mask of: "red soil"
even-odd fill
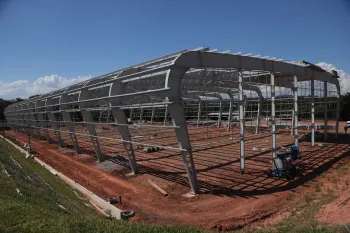
[[[94,155],[88,152],[92,152],[91,144],[88,137],[82,136],[78,137],[79,144],[85,154],[72,155],[73,149],[57,149],[57,144],[49,144],[45,141],[31,140],[37,152],[36,156],[53,167],[92,191],[104,198],[113,195],[122,195],[123,204],[119,207],[136,210],[137,215],[131,220],[140,220],[145,222],[154,223],[198,226],[205,229],[215,229],[217,225],[222,225],[223,229],[233,229],[240,228],[248,224],[268,217],[282,210],[281,207],[286,207],[292,203],[290,197],[299,193],[302,186],[309,181],[313,179],[343,157],[346,152],[350,150],[350,145],[343,143],[325,143],[328,147],[311,146],[309,141],[300,143],[303,153],[303,158],[297,165],[303,169],[302,176],[288,182],[284,179],[268,178],[264,175],[265,171],[271,167],[271,136],[268,130],[259,134],[247,133],[246,142],[246,174],[239,174],[239,145],[238,140],[229,138],[238,138],[238,132],[236,128],[230,132],[214,129],[209,133],[206,128],[189,126],[191,141],[193,147],[193,154],[200,186],[201,194],[191,198],[181,196],[190,191],[189,185],[179,151],[163,150],[159,152],[145,153],[134,145],[137,161],[139,166],[140,174],[134,177],[126,177],[115,172],[108,173],[94,167],[96,163]],[[127,161],[121,160],[118,155],[126,156],[120,142],[102,139],[100,141],[103,152],[110,160],[129,168]],[[156,141],[160,144],[177,147],[172,129],[155,136],[151,139],[143,138],[143,143]],[[288,130],[279,132],[277,136],[277,145],[285,147],[293,143],[293,138]],[[149,185],[148,178],[153,180],[170,194],[165,197]],[[11,131],[5,133],[14,135],[16,140],[22,144],[27,142],[27,136]],[[217,141],[218,137],[227,137],[227,141],[211,144],[207,143]],[[65,142],[69,144],[70,139],[68,134],[63,136]],[[113,132],[104,132],[103,135],[114,135]],[[254,146],[259,150],[252,150]],[[322,136],[316,139],[322,140]]]
[[[336,178],[327,182],[327,180],[323,180],[325,186],[331,189],[336,193],[337,197],[334,201],[324,206],[321,210],[318,216],[318,220],[326,222],[330,224],[348,224],[350,221],[350,171],[349,173],[350,167],[350,159],[349,157],[343,160],[342,163],[340,168],[336,168],[328,175],[332,175]]]

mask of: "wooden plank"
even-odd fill
[[[156,184],[152,181],[149,179],[148,178],[148,182],[156,189],[161,192],[164,196],[168,196],[168,193],[163,189]]]

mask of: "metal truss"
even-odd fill
[[[115,135],[109,136],[122,144],[134,174],[138,173],[137,157],[134,150],[134,146],[160,145],[154,140],[138,141],[135,131],[144,132],[143,128],[159,131],[164,130],[172,130],[175,134],[177,146],[172,143],[161,145],[163,149],[178,150],[182,158],[192,192],[198,193],[199,189],[193,157],[193,147],[189,130],[192,120],[196,127],[210,123],[209,118],[216,118],[213,121],[218,129],[232,130],[234,120],[239,123],[240,163],[241,172],[245,171],[245,142],[247,135],[247,121],[251,121],[252,132],[257,134],[262,126],[260,121],[265,119],[267,128],[271,128],[272,142],[272,157],[276,156],[276,123],[278,118],[281,124],[287,112],[292,112],[291,125],[296,145],[298,141],[298,121],[303,122],[302,118],[309,119],[313,146],[315,137],[315,106],[324,105],[324,119],[325,139],[327,139],[329,104],[336,103],[336,135],[338,135],[339,115],[340,104],[339,100],[340,88],[337,74],[328,72],[316,66],[306,62],[287,61],[280,59],[224,51],[220,52],[201,47],[196,49],[180,51],[119,70],[52,92],[11,105],[4,111],[9,125],[12,129],[19,130],[29,127],[30,133],[49,142],[56,140],[59,147],[64,147],[67,143],[62,136],[63,131],[68,133],[70,142],[76,153],[81,153],[78,137],[83,136],[89,138],[97,159],[102,162],[105,158],[100,141],[108,136],[98,134],[101,124],[105,127],[116,126]],[[283,93],[276,97],[276,88]],[[227,127],[222,127],[222,122],[227,122]],[[292,106],[288,105],[288,99],[292,102]],[[285,94],[291,92],[291,97]],[[205,116],[208,120],[204,121]]]

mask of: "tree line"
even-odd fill
[[[3,120],[5,120],[5,116],[4,113],[5,108],[12,104],[20,102],[24,100],[25,99],[19,98],[18,98],[11,100],[5,100],[1,98],[0,99],[0,121]]]

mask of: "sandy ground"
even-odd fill
[[[58,149],[56,144],[49,144],[45,141],[36,139],[31,141],[37,152],[36,156],[79,183],[104,198],[117,195],[122,195],[122,204],[118,204],[119,208],[135,210],[136,216],[131,220],[155,223],[197,226],[206,229],[215,229],[220,224],[224,230],[237,229],[249,224],[266,218],[281,210],[281,206],[287,207],[293,203],[291,195],[302,191],[306,183],[315,178],[345,156],[350,147],[346,142],[349,138],[338,143],[332,142],[332,132],[330,132],[330,142],[322,142],[323,136],[319,134],[315,148],[307,141],[300,143],[304,158],[296,163],[302,173],[293,181],[265,177],[264,172],[271,167],[271,136],[267,130],[262,130],[260,134],[247,133],[246,142],[246,174],[240,174],[238,156],[239,152],[238,133],[237,127],[230,131],[213,129],[209,133],[207,128],[189,126],[191,142],[194,146],[193,153],[201,194],[190,198],[182,196],[190,191],[188,182],[179,151],[165,150],[152,153],[144,153],[142,149],[134,146],[140,174],[131,178],[125,175],[131,171],[122,146],[119,141],[101,140],[101,146],[107,160],[119,165],[112,171],[96,167],[97,163],[88,137],[77,137],[83,153],[74,155],[72,148],[69,144],[66,148]],[[176,147],[173,130],[159,134],[152,133],[152,139],[144,137],[142,142],[155,141],[164,145]],[[288,130],[278,132],[277,139],[277,145],[281,147],[280,152],[293,143],[293,137]],[[12,135],[22,145],[27,142],[27,136],[12,131],[6,133]],[[164,196],[148,183],[148,179],[152,180],[168,192],[169,196]],[[70,140],[68,135],[62,135],[68,145]],[[229,139],[217,143],[218,137]],[[316,146],[320,143],[329,145],[325,147]],[[325,214],[333,211],[325,209]],[[109,133],[103,131],[103,136]],[[301,131],[300,135],[306,132]]]

